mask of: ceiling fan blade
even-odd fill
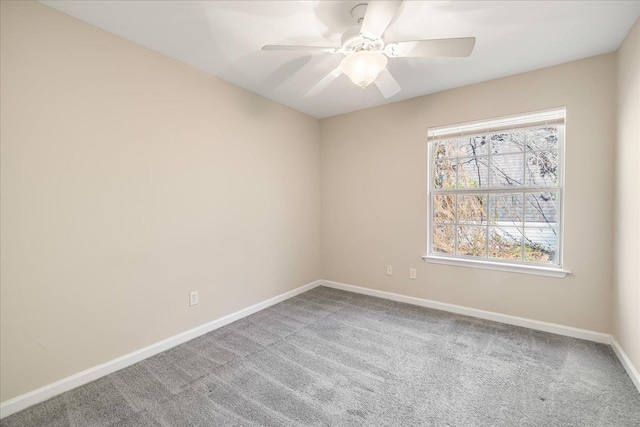
[[[295,51],[299,50],[306,51],[334,52],[340,49],[336,47],[316,46],[298,46],[292,45],[294,46],[288,45],[266,45],[262,47],[262,50],[269,51]]]
[[[336,79],[338,77],[342,74],[342,72],[339,67],[335,68],[335,69],[325,76],[312,87],[304,94],[304,97],[314,96],[320,92]]]
[[[466,38],[459,38],[439,39],[398,42],[392,49],[392,56],[403,57],[468,57],[473,50],[476,41],[475,37],[468,37]]]
[[[401,90],[401,87],[389,71],[389,70],[385,68],[380,73],[374,82],[382,94],[385,98],[389,98],[397,93]]]
[[[390,24],[402,2],[402,0],[387,1],[386,0],[382,1],[372,1],[368,2],[363,22],[361,28],[361,33],[365,36],[374,39],[380,38]]]

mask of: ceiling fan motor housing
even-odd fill
[[[375,39],[370,39],[363,36],[360,31],[361,27],[360,24],[346,31],[341,38],[342,50],[345,54],[349,54],[355,52],[363,50],[372,51],[382,51],[384,48],[384,42],[381,38]]]

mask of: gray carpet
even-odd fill
[[[320,287],[143,361],[2,420],[3,426],[410,426],[640,426],[640,395],[609,346]]]

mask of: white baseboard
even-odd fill
[[[0,419],[27,408],[35,404],[124,368],[178,345],[276,304],[320,285],[322,281],[318,280],[243,309],[223,317],[168,338],[141,349],[94,367],[88,369],[65,378],[40,388],[0,403]]]
[[[638,390],[640,393],[640,373],[636,369],[620,345],[612,335],[611,340],[611,345],[618,358]]]
[[[601,343],[611,344],[611,335],[562,325],[534,320],[462,306],[398,294],[331,281],[323,280],[322,285],[329,287],[362,294],[435,309],[498,322],[552,333]]]

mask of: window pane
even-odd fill
[[[558,148],[558,139],[557,128],[553,127],[542,127],[540,128],[531,129],[526,131],[527,150],[554,150]]]
[[[458,151],[459,157],[484,156],[488,155],[488,149],[489,141],[486,136],[473,136],[458,139]]]
[[[434,188],[441,189],[454,188],[456,181],[456,160],[444,160],[440,161],[434,161],[433,184]]]
[[[456,149],[456,140],[438,140],[434,142],[434,159],[451,158],[456,157],[455,151]]]
[[[525,150],[525,131],[513,131],[509,133],[503,133],[491,135],[491,153],[493,154],[521,153]]]
[[[434,227],[433,242],[433,252],[441,253],[454,254],[455,235],[454,234],[455,226],[451,225],[437,225]]]
[[[433,218],[434,222],[439,223],[455,223],[455,195],[435,195],[433,198]]]
[[[470,223],[481,224],[486,222],[487,218],[486,209],[487,211],[487,195],[458,195],[458,222],[463,223]]]
[[[535,193],[528,193],[525,197],[525,218],[526,226],[543,227],[556,227],[558,220],[558,212],[559,194],[556,192],[537,192]]]
[[[539,228],[525,229],[525,261],[541,263],[557,264],[557,232],[555,229],[544,227]]]
[[[487,228],[483,226],[458,226],[458,240],[457,255],[469,255],[473,256],[486,257]]]
[[[561,230],[561,186],[564,124],[530,125],[548,120],[552,123],[562,120],[564,111],[559,109],[447,127],[440,127],[428,133],[442,135],[443,139],[430,141],[431,175],[430,199],[431,253],[452,255],[460,259],[472,257],[491,260],[504,260],[512,263],[558,265],[561,257],[558,237]]]
[[[523,181],[524,155],[520,154],[513,154],[511,155],[506,155],[492,156],[491,161],[490,178],[491,180],[490,185],[493,187],[498,187],[521,186]]]
[[[543,151],[545,152],[527,153],[527,169],[526,173],[528,186],[558,186],[558,151]]]
[[[490,239],[489,244],[489,257],[493,258],[509,260],[515,260],[522,261],[522,255],[523,229],[514,227],[490,227],[489,230]]]
[[[515,226],[522,226],[523,218],[523,193],[504,193],[502,194],[489,194],[489,219],[490,223],[502,226],[506,226],[510,225]]]
[[[459,172],[458,177],[458,188],[475,188],[486,187],[488,184],[488,157],[475,157],[458,160],[458,168]]]

